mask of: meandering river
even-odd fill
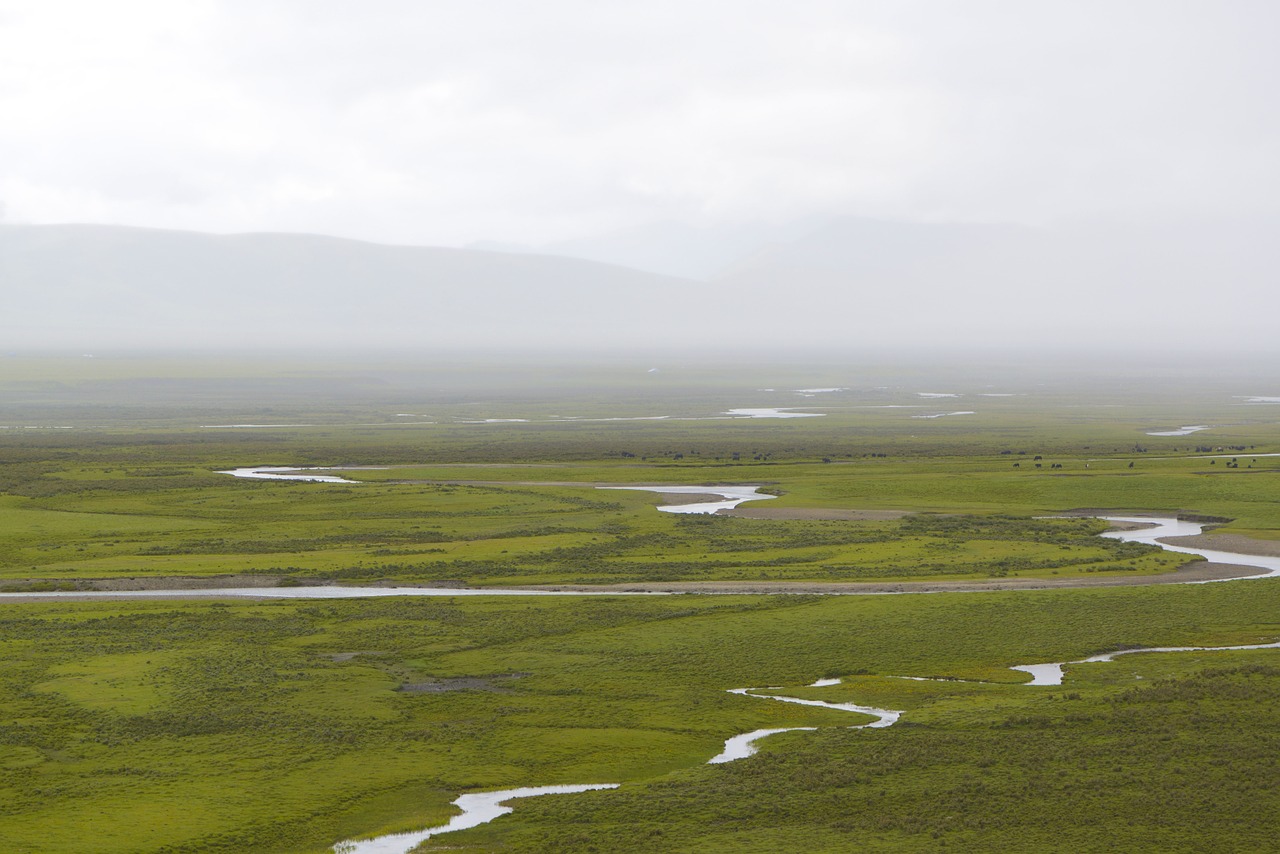
[[[1157,546],[1172,552],[1201,556],[1212,562],[1257,567],[1261,572],[1244,578],[1256,578],[1280,575],[1280,556],[1253,555],[1227,551],[1190,547],[1168,543],[1167,538],[1196,535],[1203,532],[1204,524],[1172,518],[1125,516],[1101,516],[1105,521],[1149,525],[1143,529],[1107,531],[1101,534],[1102,537]],[[1229,580],[1243,580],[1240,578],[1187,582],[1195,584],[1214,583]]]
[[[513,811],[502,804],[513,799],[556,793],[569,793],[618,788],[620,784],[586,784],[573,786],[553,786],[464,794],[453,802],[463,811],[446,824],[416,832],[388,835],[369,840],[340,842],[334,848],[335,854],[406,854],[430,836],[477,826]],[[1109,662],[1119,655],[1146,653],[1213,652],[1280,648],[1280,642],[1269,643],[1220,647],[1158,647],[1123,650],[1093,656],[1073,662],[1015,666],[1010,669],[1030,673],[1033,677],[1026,686],[1062,685],[1064,665]],[[730,688],[732,694],[849,712],[874,718],[869,722],[850,725],[849,729],[874,729],[891,727],[904,715],[903,711],[772,694],[782,688]],[[818,727],[785,727],[753,730],[727,739],[721,752],[708,760],[707,764],[722,764],[747,758],[758,752],[757,742],[768,736],[784,732],[817,731]],[[827,687],[841,684],[841,678],[822,678],[808,687]],[[918,680],[923,677],[899,677]]]
[[[1024,683],[1030,686],[1051,685],[1062,685],[1064,678],[1063,666],[1070,664],[1078,664],[1112,662],[1116,656],[1144,653],[1210,652],[1240,650],[1250,650],[1280,648],[1280,642],[1245,645],[1222,647],[1205,647],[1201,646],[1179,647],[1157,647],[1120,650],[1093,656],[1075,661],[1013,666],[1011,669],[1028,673],[1033,677],[1030,682]]]
[[[0,593],[0,598],[65,598],[256,597],[284,598],[339,598],[397,596],[448,596],[665,595],[652,593],[454,588],[286,587],[105,592]],[[368,840],[349,840],[334,845],[335,854],[406,854],[430,837],[483,824],[512,811],[505,803],[521,798],[618,788],[618,783],[595,783],[521,788],[463,794],[453,801],[461,811],[445,824],[415,832],[388,835]],[[1142,529],[1104,532],[1103,537],[1155,545],[1170,551],[1202,556],[1211,561],[1256,567],[1262,571],[1250,578],[1280,575],[1280,558],[1171,545],[1163,539],[1203,533],[1203,525],[1172,518],[1103,516],[1108,521],[1144,524]],[[753,500],[774,498],[758,492],[757,486],[617,486],[604,488],[643,490],[669,494],[716,495],[721,501],[662,506],[658,510],[675,513],[713,513]],[[1065,665],[1107,662],[1119,655],[1143,653],[1242,650],[1280,648],[1280,642],[1226,647],[1161,647],[1115,651],[1071,662],[1020,665],[1010,668],[1033,676],[1027,686],[1062,685]],[[850,726],[859,729],[887,728],[898,722],[903,711],[780,695],[777,688],[735,688],[730,694],[829,709],[869,716],[874,720]],[[359,482],[333,475],[312,473],[325,470],[260,465],[221,472],[235,477],[354,484]],[[721,752],[708,760],[708,764],[723,764],[753,756],[761,739],[780,732],[812,730],[816,727],[787,727],[755,730],[728,738]],[[840,684],[840,679],[823,678],[808,686],[818,688]]]
[[[717,495],[721,497],[720,501],[683,504],[668,504],[657,507],[658,511],[679,514],[714,514],[721,510],[730,510],[747,501],[771,499],[777,496],[758,492],[759,486],[689,486],[667,485],[645,485],[641,486],[616,486],[598,487],[602,489],[635,490],[674,495]]]
[[[478,825],[512,810],[498,805],[503,801],[553,791],[582,791],[614,787],[607,784],[593,784],[575,787],[548,787],[544,789],[519,789],[474,795],[491,808],[487,813],[469,812],[463,795],[456,802],[464,811],[448,824],[416,833],[384,837],[362,843],[343,843],[334,849],[341,854],[402,854],[432,835]],[[1147,528],[1106,532],[1101,536],[1156,545],[1171,551],[1202,556],[1212,561],[1254,566],[1263,571],[1251,578],[1280,575],[1280,558],[1192,548],[1164,543],[1161,538],[1202,534],[1204,525],[1173,518],[1139,517],[1100,517],[1109,521],[1143,524]],[[1156,652],[1218,651],[1280,648],[1280,642],[1226,647],[1161,647],[1126,650],[1093,656],[1079,661],[1014,666],[1010,669],[1029,673],[1032,677],[1026,686],[1062,685],[1064,664],[1110,662],[1116,655]],[[736,688],[729,691],[737,695],[824,708],[871,716],[874,720],[849,727],[857,729],[887,728],[898,722],[904,711],[794,697],[774,693],[778,688]],[[648,486],[644,487],[616,487],[675,494],[716,494],[724,501],[659,507],[666,512],[711,513],[734,507],[746,500],[773,497],[756,493],[756,487],[681,486],[677,487]],[[707,764],[722,764],[747,758],[755,754],[760,740],[774,734],[796,731],[814,731],[817,727],[785,727],[753,730],[727,739],[721,752],[709,760]],[[840,684],[840,679],[822,678],[809,687],[825,687]]]
[[[858,705],[851,703],[838,703],[785,696],[772,693],[764,694],[758,692],[781,690],[777,688],[754,689],[750,688],[729,689],[729,693],[803,705],[827,708],[872,716],[875,720],[862,724],[851,725],[852,729],[888,727],[897,722],[903,712]],[[761,729],[732,737],[726,741],[721,753],[709,760],[707,764],[721,764],[751,756],[757,751],[756,742],[769,735],[791,731],[812,731],[815,727],[790,727],[792,728]],[[839,679],[822,679],[809,687],[823,687],[840,683]]]
[[[513,811],[505,802],[517,799],[555,794],[574,794],[588,791],[618,788],[618,784],[585,784],[518,788],[498,791],[463,794],[452,802],[461,809],[461,813],[443,825],[419,831],[387,835],[368,840],[351,840],[338,843],[333,848],[334,854],[406,854],[432,836],[478,826]]]
[[[396,596],[420,596],[449,597],[486,595],[509,596],[630,596],[675,595],[656,591],[607,591],[489,588],[376,587],[344,586],[294,586],[290,587],[239,587],[204,589],[161,589],[122,591],[72,591],[0,592],[0,599],[47,599],[70,598],[95,599],[207,598],[277,598],[300,599],[362,598]],[[1258,578],[1280,575],[1280,557],[1255,555],[1170,544],[1163,539],[1203,533],[1204,524],[1165,517],[1099,516],[1106,521],[1148,525],[1142,529],[1103,532],[1100,536],[1155,545],[1170,551],[1203,557],[1212,562],[1255,567],[1261,571],[1242,578]],[[603,489],[641,490],[669,494],[719,495],[720,501],[659,506],[658,510],[665,512],[710,514],[735,507],[746,501],[770,499],[776,497],[758,492],[759,486],[690,485],[599,486]],[[219,472],[242,478],[296,480],[324,483],[355,484],[359,482],[332,475],[312,474],[325,468],[302,469],[277,466],[256,466]],[[1241,580],[1236,578],[1181,582],[1196,584]],[[847,595],[872,595],[852,590]]]

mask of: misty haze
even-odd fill
[[[0,6],[0,278],[6,303],[0,333],[9,348],[463,347],[721,347],[755,339],[772,347],[856,346],[1231,350],[1275,353],[1277,182],[1276,56],[1265,36],[1278,11],[1265,2],[1085,3],[1048,7],[983,0],[959,9],[931,2],[803,3],[781,10],[657,3],[642,16],[558,2],[535,9],[501,2],[491,14],[456,3],[430,7],[388,0],[371,9],[287,2],[253,10],[233,2],[113,5],[9,1]]]
[[[926,349],[969,347],[1133,350],[1153,347],[1274,353],[1275,249],[1270,223],[1208,223],[1191,226],[1034,227],[922,224],[828,217],[803,227],[707,232],[671,225],[572,245],[579,257],[544,252],[390,246],[312,235],[254,234],[224,236],[123,227],[0,225],[0,270],[8,295],[8,346],[25,348],[270,347],[533,349],[677,347],[696,351],[758,342],[774,352],[796,347]]]
[[[1280,222],[1279,5],[1261,0],[668,2],[324,0],[0,0],[0,852],[355,854],[426,852],[1270,851],[1280,836],[1280,289],[1276,285]]]

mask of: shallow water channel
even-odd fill
[[[336,586],[246,587],[109,591],[68,591],[0,592],[0,599],[42,600],[47,599],[258,598],[303,599],[366,598],[398,596],[439,597],[487,596],[660,596],[681,594],[656,591],[518,589],[514,588],[463,588]],[[1147,529],[1105,532],[1099,536],[1155,545],[1173,552],[1203,556],[1209,561],[1259,568],[1259,573],[1243,577],[1182,582],[1188,584],[1216,583],[1280,575],[1280,557],[1255,555],[1174,545],[1164,542],[1162,538],[1200,534],[1204,526],[1198,523],[1163,517],[1103,517],[1106,521],[1143,523],[1153,526]],[[775,497],[757,493],[755,486],[629,486],[600,488],[632,489],[680,494],[721,495],[724,501],[658,507],[660,511],[678,513],[711,513],[736,506],[744,501]],[[889,595],[850,591],[847,595]],[[350,482],[333,478],[318,482]],[[313,475],[302,479],[318,480]]]
[[[670,595],[658,593],[622,593],[615,591],[571,591],[496,589],[347,587],[286,587],[104,592],[0,593],[0,598],[148,598],[173,597],[351,598],[396,596],[564,596]],[[334,854],[403,854],[430,837],[483,824],[512,811],[505,803],[520,798],[618,788],[616,783],[587,784],[532,787],[462,794],[453,802],[462,811],[445,824],[415,832],[386,835],[374,839],[341,841],[334,846]],[[1146,524],[1144,529],[1105,532],[1100,536],[1156,545],[1170,551],[1201,556],[1215,562],[1256,567],[1261,571],[1250,578],[1280,575],[1280,558],[1171,545],[1161,539],[1202,533],[1204,525],[1172,518],[1103,516],[1108,521]],[[748,501],[775,497],[759,493],[756,486],[652,486],[601,487],[651,491],[660,493],[720,496],[721,501],[661,506],[659,511],[675,513],[714,513]],[[1229,647],[1165,647],[1116,651],[1072,662],[1021,665],[1011,668],[1033,676],[1026,686],[1062,685],[1064,665],[1113,661],[1114,656],[1150,652],[1218,651],[1280,648],[1280,642]],[[856,729],[888,728],[898,722],[903,711],[777,695],[778,688],[735,688],[729,692],[740,696],[833,709],[873,717],[872,721],[851,725]],[[221,472],[235,477],[353,484],[358,483],[335,475],[313,474],[326,469],[302,469],[287,467],[248,467]],[[817,729],[811,726],[754,730],[729,738],[720,753],[708,760],[708,764],[721,764],[747,758],[757,751],[757,741],[778,732]],[[808,686],[818,688],[841,684],[839,679],[823,678]]]
[[[452,802],[462,811],[443,825],[419,831],[387,835],[368,840],[355,840],[340,842],[334,846],[334,854],[402,854],[410,851],[432,836],[473,827],[486,823],[513,811],[512,807],[503,805],[510,800],[554,794],[574,794],[588,791],[618,788],[618,784],[587,784],[583,785],[558,785],[539,787],[527,787],[497,791],[463,794]]]
[[[553,791],[583,791],[606,788],[617,788],[617,784],[590,784],[576,787],[546,787],[542,789],[518,789],[476,794],[491,809],[486,813],[468,811],[467,794],[454,801],[464,812],[445,825],[415,833],[386,836],[363,842],[340,843],[334,850],[339,854],[404,854],[429,836],[475,826],[510,812],[511,808],[498,806],[502,801]],[[1205,555],[1209,560],[1255,566],[1262,570],[1255,578],[1280,574],[1280,559],[1174,546],[1158,541],[1163,537],[1193,535],[1203,532],[1203,525],[1171,518],[1135,517],[1101,517],[1110,521],[1143,523],[1152,527],[1137,530],[1105,532],[1103,536],[1126,541],[1144,542],[1182,553]],[[1032,677],[1027,686],[1062,685],[1064,663],[1076,664],[1110,662],[1118,655],[1142,653],[1239,650],[1280,648],[1280,642],[1228,647],[1163,647],[1125,650],[1093,656],[1079,661],[1014,666],[1010,669],[1029,673]],[[728,690],[732,694],[849,712],[872,717],[870,722],[850,725],[850,729],[871,729],[892,727],[902,717],[903,711],[787,696],[775,693],[782,688],[738,688]],[[817,727],[785,727],[753,730],[727,739],[721,752],[708,760],[708,764],[722,764],[747,758],[757,753],[759,740],[778,733],[798,731],[815,731]],[[734,507],[743,494],[723,487],[625,487],[688,494],[720,494]],[[678,505],[667,512],[715,513],[718,504]],[[839,678],[821,678],[807,686],[815,689],[841,684]]]
[[[406,854],[430,836],[477,826],[514,810],[501,805],[508,800],[554,793],[570,793],[617,788],[620,784],[586,784],[574,786],[554,786],[465,794],[453,801],[463,811],[443,825],[410,833],[392,834],[368,840],[340,842],[334,848],[335,854]],[[849,729],[874,729],[891,727],[900,720],[904,711],[786,696],[774,693],[782,688],[730,688],[731,694],[844,711],[872,717],[873,721],[850,725]],[[757,742],[768,736],[783,732],[816,731],[818,727],[785,727],[753,730],[727,739],[721,752],[708,760],[707,764],[722,764],[748,758],[758,752]],[[1280,648],[1280,642],[1221,647],[1160,647],[1124,650],[1093,656],[1070,664],[1111,662],[1118,655],[1145,653],[1246,650]],[[1009,669],[1030,673],[1033,677],[1025,686],[1062,685],[1064,662],[1016,666]],[[813,688],[840,685],[840,678],[822,678],[807,686]],[[924,677],[899,677],[906,679],[920,679]]]
[[[714,514],[721,510],[732,509],[747,501],[771,499],[777,496],[758,492],[759,486],[688,486],[660,485],[638,486],[616,486],[598,487],[604,489],[648,491],[666,495],[714,495],[722,497],[720,501],[660,505],[657,509],[662,512],[678,514]]]
[[[1256,578],[1280,575],[1280,556],[1253,555],[1227,551],[1183,546],[1166,542],[1166,538],[1196,535],[1203,532],[1203,524],[1173,518],[1102,516],[1105,521],[1145,524],[1151,526],[1142,529],[1106,531],[1099,536],[1118,540],[1155,545],[1172,552],[1201,556],[1211,562],[1256,567],[1263,571],[1246,578]],[[1193,584],[1216,583],[1242,578],[1187,582]]]
[[[1033,679],[1025,684],[1029,686],[1062,685],[1064,678],[1064,666],[1071,664],[1078,664],[1112,662],[1116,656],[1132,654],[1150,653],[1205,652],[1280,648],[1280,642],[1273,643],[1216,647],[1193,646],[1189,647],[1162,647],[1127,649],[1097,655],[1075,661],[1013,666],[1011,669],[1031,674]]]
[[[856,724],[848,727],[852,729],[889,727],[897,722],[903,712],[858,705],[851,703],[837,703],[784,696],[772,693],[759,693],[763,691],[775,691],[779,688],[763,689],[740,688],[730,689],[728,693],[803,705],[827,708],[872,716],[875,720],[862,724]],[[726,741],[721,753],[709,760],[707,764],[720,764],[748,757],[757,752],[756,742],[769,735],[791,731],[812,731],[816,727],[792,727],[790,728],[761,729],[732,737]],[[823,687],[839,684],[840,679],[820,679],[808,687]]]

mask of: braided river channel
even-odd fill
[[[573,596],[672,595],[646,592],[521,590],[517,589],[342,587],[342,586],[278,588],[182,589],[110,592],[92,591],[34,593],[0,593],[0,598],[42,599],[73,598],[81,599],[208,598],[244,597],[309,599],[399,596]],[[617,788],[618,783],[593,783],[577,785],[545,786],[463,794],[453,802],[461,811],[447,823],[415,832],[386,835],[372,839],[341,841],[334,846],[334,854],[405,854],[430,837],[483,824],[513,811],[507,803],[517,799]],[[1190,547],[1163,542],[1167,538],[1202,534],[1205,525],[1174,518],[1135,516],[1100,516],[1103,520],[1147,527],[1103,532],[1103,537],[1155,545],[1173,552],[1202,557],[1213,562],[1257,568],[1247,579],[1280,575],[1280,558]],[[714,513],[747,501],[773,498],[752,486],[634,486],[601,488],[639,489],[661,493],[718,496],[721,500],[659,507],[661,511],[681,513]],[[1227,647],[1163,647],[1117,651],[1075,661],[1020,665],[1010,668],[1032,675],[1026,686],[1062,685],[1065,665],[1110,662],[1115,656],[1146,653],[1264,649],[1280,648],[1280,642]],[[903,711],[785,696],[777,693],[782,688],[730,688],[734,695],[845,711],[871,720],[853,724],[850,728],[888,728],[898,722]],[[251,467],[222,472],[236,477],[299,480],[326,483],[357,483],[336,475],[283,467]],[[728,738],[721,752],[708,760],[708,764],[721,764],[744,759],[756,753],[758,741],[775,733],[815,728],[760,729]],[[807,687],[822,687],[839,684],[840,679],[819,679]],[[1220,583],[1240,578],[1185,583]]]

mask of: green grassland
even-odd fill
[[[432,843],[478,850],[562,851],[991,850],[1264,850],[1275,843],[1279,664],[1276,650],[1126,656],[1110,664],[1072,666],[1063,687],[1028,687],[1010,665],[1065,660],[1133,646],[1246,644],[1280,639],[1280,581],[1225,584],[882,597],[730,596],[403,599],[253,602],[0,602],[0,847],[7,851],[323,851],[339,839],[439,824],[461,791],[563,783],[621,782],[620,790],[522,801],[513,816]],[[1277,395],[1274,377],[1225,369],[1071,376],[1042,367],[802,366],[691,368],[667,362],[588,367],[431,364],[0,358],[0,588],[73,587],[89,579],[240,575],[304,582],[496,585],[742,580],[885,581],[1152,575],[1184,563],[1156,549],[1098,538],[1098,520],[1036,518],[1078,509],[1195,514],[1224,520],[1223,531],[1280,539],[1280,457],[1280,405],[1246,406],[1247,395]],[[595,490],[595,484],[760,483],[779,496],[758,507],[909,511],[889,521],[684,517],[657,512],[653,493]],[[903,721],[885,730],[847,730],[857,715],[727,694],[727,688],[783,685],[786,694],[904,709]],[[241,481],[215,472],[243,465],[356,465],[353,485]],[[750,760],[706,767],[727,737],[759,727],[818,726],[769,738]],[[720,412],[751,406],[797,406],[827,415],[795,420],[723,419]],[[1214,429],[1182,438],[1146,435],[1193,423]],[[846,391],[801,398],[793,389],[846,386]],[[802,688],[826,676],[847,677],[839,687]],[[914,420],[911,415],[964,410],[976,414]],[[209,427],[243,423],[312,425],[262,428]]]
[[[1233,415],[1235,426],[1214,428],[1213,438],[1145,436],[1137,414],[1145,404],[1052,403],[1057,397],[991,398],[975,416],[915,421],[897,409],[843,410],[835,405],[824,418],[789,420],[464,424],[235,430],[162,427],[0,430],[0,579],[70,584],[79,579],[239,573],[317,580],[522,584],[703,580],[890,580],[1163,572],[1178,562],[1154,551],[1091,539],[1094,523],[1029,519],[1080,508],[1196,514],[1230,520],[1225,530],[1266,538],[1280,536],[1280,504],[1275,501],[1280,458],[1260,456],[1280,448],[1279,407],[1243,407],[1216,392],[1162,425]],[[902,522],[690,520],[653,512],[651,493],[594,490],[594,484],[757,483],[780,495],[769,508],[883,509],[985,518],[963,526],[918,516]],[[345,473],[360,485],[252,482],[216,474],[222,469],[251,464],[379,466]],[[1196,447],[1229,454],[1213,460]]]
[[[29,603],[7,607],[0,625],[0,692],[7,715],[0,729],[0,831],[8,851],[320,851],[344,836],[416,828],[443,821],[461,791],[559,783],[624,782],[616,793],[522,802],[511,818],[440,842],[521,850],[768,850],[771,846],[932,848],[943,838],[965,849],[1049,849],[1070,838],[1086,849],[1110,838],[1202,850],[1226,832],[1246,850],[1277,831],[1275,779],[1276,651],[1127,656],[1114,663],[1074,666],[1062,688],[1026,688],[1011,664],[1068,659],[1133,645],[1249,643],[1280,638],[1280,583],[1258,581],[1200,587],[887,597],[714,597],[372,600],[251,603]],[[809,696],[905,709],[903,723],[884,730],[847,730],[859,716],[727,694],[729,687],[776,685],[795,695],[818,676],[849,675],[846,685],[806,691]],[[820,726],[768,740],[759,756],[722,766],[703,766],[729,736],[759,727]],[[984,680],[976,683],[903,681],[902,675]],[[432,682],[460,690],[405,691]]]
[[[992,514],[1000,483],[971,483],[964,494],[945,485],[950,477],[905,476],[893,482],[914,491],[930,480],[952,492],[952,510],[986,514],[963,521],[921,515],[891,522],[781,521],[677,516],[655,512],[653,494],[563,487],[421,484],[352,486],[300,483],[258,483],[211,475],[205,488],[147,478],[144,490],[126,491],[109,482],[60,478],[70,488],[53,494],[0,496],[0,571],[8,578],[64,581],[111,576],[164,576],[230,572],[284,575],[294,579],[393,580],[405,582],[461,581],[473,584],[578,583],[734,579],[859,580],[1093,572],[1149,572],[1176,567],[1180,561],[1150,549],[1098,539],[1101,522],[1015,518],[1081,505],[1065,496],[1056,508],[1013,507],[1013,514]],[[894,503],[855,494],[857,474],[834,483],[799,465],[770,479],[784,494],[777,506],[875,507]],[[1261,498],[1244,488],[1229,501],[1202,502],[1211,510],[1245,512]],[[1179,496],[1198,510],[1194,475]],[[881,468],[865,477],[882,485],[886,479]],[[1161,485],[1182,483],[1176,476],[1159,478]]]
[[[1099,522],[1031,519],[1079,508],[1196,514],[1232,520],[1225,529],[1264,538],[1280,536],[1280,505],[1275,500],[1280,458],[1257,457],[1253,468],[1231,468],[1180,455],[1162,459],[1094,458],[1060,455],[1062,469],[1013,468],[1007,456],[865,458],[837,463],[777,460],[735,464],[697,463],[543,462],[537,469],[503,466],[481,470],[455,465],[346,472],[361,485],[253,482],[215,474],[214,467],[254,461],[255,447],[238,460],[202,461],[205,448],[176,441],[156,449],[132,436],[68,460],[4,466],[9,488],[0,499],[0,578],[71,583],[78,579],[239,573],[282,576],[298,580],[453,582],[476,584],[587,583],[694,580],[892,580],[1168,571],[1182,560],[1156,551],[1097,539]],[[764,483],[782,495],[766,504],[771,508],[894,509],[921,514],[898,521],[759,520],[682,517],[654,512],[654,494],[592,489],[598,483]],[[144,451],[164,461],[111,466],[101,458]],[[342,458],[377,463],[347,446]],[[25,446],[19,452],[49,454],[51,449]]]

